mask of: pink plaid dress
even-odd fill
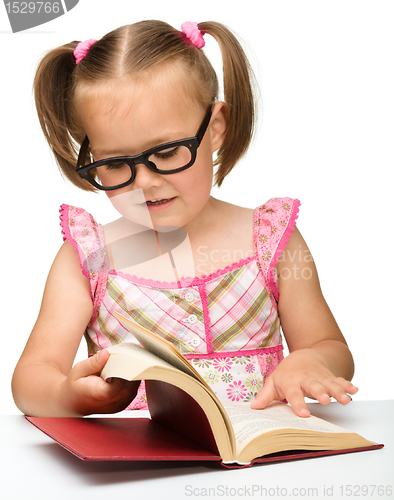
[[[94,312],[85,333],[89,356],[100,350],[121,342],[137,342],[133,335],[125,330],[113,314],[116,311],[130,316],[134,321],[172,342],[200,373],[222,401],[248,402],[253,400],[266,379],[283,358],[283,352],[277,303],[279,296],[275,266],[293,231],[299,208],[299,201],[288,198],[273,198],[263,205],[256,208],[254,214],[254,255],[207,276],[188,280],[188,287],[182,287],[181,282],[161,282],[128,275],[109,267],[102,226],[96,223],[92,216],[83,209],[66,205],[61,205],[60,214],[63,237],[72,243],[80,258],[82,272],[90,281]],[[147,408],[143,381],[136,397],[130,405],[129,409],[143,409]]]

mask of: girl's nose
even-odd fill
[[[146,165],[142,164],[135,164],[135,178],[133,184],[134,189],[146,189],[150,187],[159,187],[163,184],[164,180],[162,175],[152,171]]]

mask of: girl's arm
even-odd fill
[[[23,413],[36,416],[77,416],[94,413],[110,413],[123,410],[135,395],[139,383],[115,379],[111,383],[107,383],[98,376],[109,356],[108,351],[104,350],[72,367],[79,344],[92,314],[93,305],[90,295],[90,285],[88,279],[82,274],[77,253],[67,240],[59,250],[49,273],[38,318],[14,372],[12,382],[12,389],[15,403]]]
[[[271,374],[251,405],[255,409],[263,408],[273,400],[287,399],[297,414],[302,417],[310,416],[304,400],[305,396],[316,399],[322,404],[328,404],[333,396],[339,403],[345,405],[352,399],[346,394],[355,394],[358,390],[350,381],[354,372],[353,358],[342,334],[322,294],[316,268],[306,244],[296,227],[278,264],[279,287],[280,293],[278,306],[282,328],[290,353]]]

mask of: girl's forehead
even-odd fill
[[[77,92],[77,107],[82,120],[106,117],[106,119],[125,119],[131,114],[139,120],[146,118],[160,117],[182,113],[182,110],[188,113],[199,110],[202,106],[193,98],[193,94],[188,87],[188,82],[182,71],[157,71],[152,75],[148,75],[142,78],[122,79],[86,86]]]
[[[113,126],[117,124],[127,123],[128,126],[142,128],[146,126],[149,128],[156,128],[163,124],[169,123],[171,126],[180,121],[186,124],[190,120],[194,122],[193,116],[199,116],[199,108],[173,90],[168,91],[163,89],[161,92],[150,92],[149,89],[126,89],[105,95],[99,95],[86,100],[82,107],[82,121],[86,127],[99,125],[106,126]]]

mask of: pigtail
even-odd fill
[[[73,98],[74,86],[74,73],[76,66],[73,52],[79,42],[75,41],[52,50],[46,54],[39,64],[36,73],[33,86],[34,95],[36,107],[41,127],[54,155],[62,173],[77,186],[88,191],[94,191],[93,186],[79,178],[75,173],[77,158],[77,143],[81,143],[84,136],[83,131],[79,129],[75,118]]]
[[[256,109],[252,82],[254,83],[254,75],[244,51],[233,33],[222,24],[214,22],[201,22],[198,26],[201,31],[214,37],[219,45],[222,54],[224,86],[224,98],[226,103],[227,121],[227,128],[226,137],[222,146],[219,150],[215,165],[220,165],[215,174],[215,185],[220,187],[224,179],[246,151],[253,137]]]

